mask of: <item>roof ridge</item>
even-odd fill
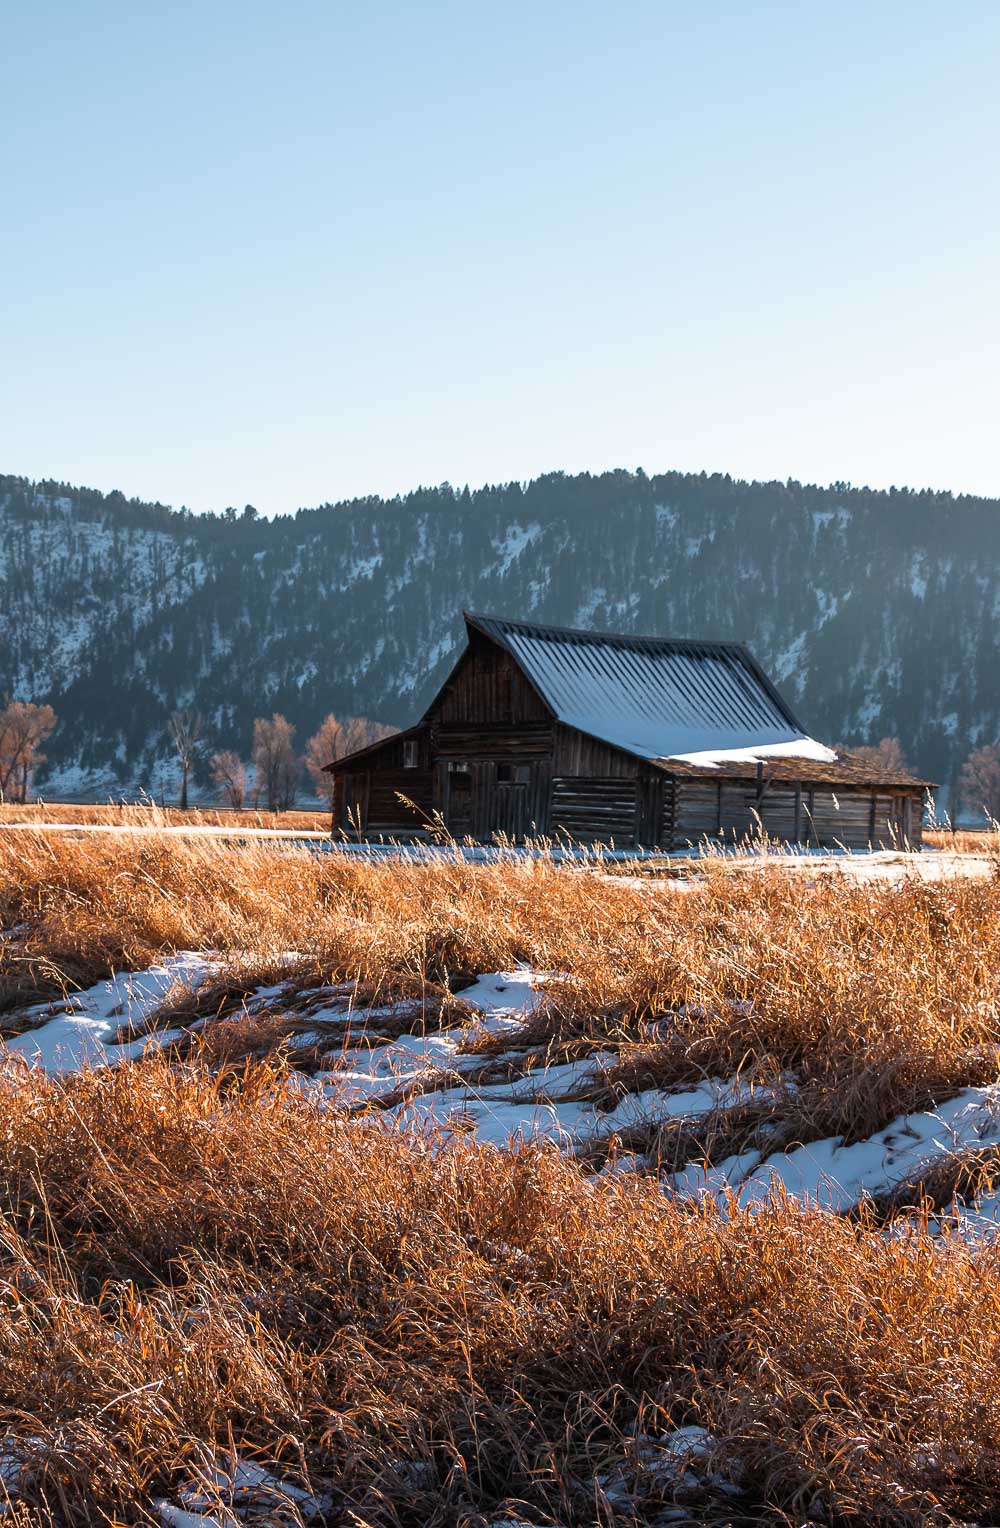
[[[746,654],[749,650],[744,642],[737,640],[670,637],[659,635],[633,634],[607,632],[584,628],[565,627],[546,622],[535,622],[463,610],[463,620],[481,627],[492,626],[515,629],[555,639],[573,638],[616,645],[644,644],[686,649],[700,649],[707,652],[728,652]]]

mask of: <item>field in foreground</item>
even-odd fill
[[[644,882],[546,862],[390,864],[261,848],[34,838],[0,845],[0,1024],[10,1053],[0,1076],[0,1477],[24,1522],[437,1524],[900,1523],[1000,1522],[1000,1291],[995,1186],[1000,1173],[1000,881],[796,881],[766,863],[753,876],[709,863],[699,883]]]

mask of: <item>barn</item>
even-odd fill
[[[402,840],[426,838],[437,820],[458,840],[540,837],[670,850],[709,841],[734,842],[761,829],[777,840],[817,847],[919,846],[928,781],[883,770],[810,738],[746,647],[737,643],[612,635],[465,613],[467,645],[433,702],[415,726],[327,766],[334,777],[334,830]]]

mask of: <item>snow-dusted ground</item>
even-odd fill
[[[353,1008],[351,986],[302,988],[283,982],[260,988],[245,1001],[246,1012],[294,1015],[290,1047],[323,1053],[317,1069],[291,1073],[296,1087],[326,1108],[347,1111],[365,1129],[372,1114],[418,1128],[473,1133],[491,1148],[548,1140],[565,1152],[586,1157],[587,1146],[633,1128],[722,1119],[727,1109],[769,1096],[736,1078],[707,1078],[700,1085],[629,1092],[600,1108],[593,1097],[615,1056],[602,1051],[579,1060],[547,1062],[541,1048],[529,1046],[522,1027],[538,1009],[555,974],[523,969],[482,974],[440,1024],[388,1034],[404,1020],[413,1023],[414,1003]],[[695,1203],[708,1196],[727,1213],[731,1203],[753,1210],[776,1189],[840,1213],[869,1196],[887,1193],[942,1156],[1000,1143],[1000,1081],[992,1087],[968,1087],[932,1110],[899,1118],[868,1140],[848,1145],[832,1137],[762,1157],[758,1151],[712,1163],[695,1161],[660,1181],[664,1194]],[[85,1067],[110,1066],[181,1035],[176,1027],[131,1040],[118,1037],[145,1025],[178,982],[196,988],[217,965],[210,955],[186,952],[138,973],[119,975],[69,998],[4,1016],[6,1026],[24,1029],[4,1042],[7,1053],[61,1077]],[[152,1506],[164,1528],[250,1528],[254,1524],[299,1528],[326,1519],[332,1499],[254,1461],[225,1457]],[[624,1508],[656,1484],[665,1489],[711,1480],[713,1439],[697,1427],[641,1439],[594,1481],[595,1492],[613,1508]],[[13,1505],[44,1461],[44,1439],[10,1435],[0,1440],[0,1492]],[[935,1231],[947,1225],[975,1243],[993,1241],[1000,1231],[1000,1192],[930,1222]],[[593,1155],[602,1173],[657,1172],[633,1141]],[[686,1521],[683,1509],[664,1508],[659,1522]],[[481,1035],[495,1042],[488,1056],[474,1046]]]
[[[260,1464],[235,1457],[218,1463],[179,1491],[180,1506],[162,1500],[154,1504],[164,1528],[231,1528],[240,1523],[273,1524],[275,1528],[292,1528],[299,1523],[310,1523],[330,1509],[331,1501],[326,1495],[318,1495],[279,1477]]]
[[[699,1196],[709,1193],[723,1202],[731,1192],[740,1206],[761,1203],[778,1186],[791,1195],[836,1211],[848,1210],[866,1195],[879,1196],[912,1178],[918,1169],[933,1158],[1000,1142],[1000,1083],[989,1087],[967,1087],[932,1111],[898,1117],[887,1128],[866,1140],[845,1146],[839,1137],[825,1138],[763,1159],[758,1151],[728,1158],[713,1167],[691,1164],[671,1180],[676,1191]]]
[[[611,1141],[604,1171],[656,1171],[656,1165],[615,1140],[616,1133],[723,1116],[727,1109],[769,1096],[736,1078],[711,1077],[694,1086],[626,1092],[607,1106],[606,1072],[616,1058],[610,1050],[569,1061],[550,1061],[539,1046],[527,1046],[520,1030],[543,999],[552,974],[521,969],[486,974],[460,993],[462,1006],[449,1023],[384,1035],[398,1024],[402,1007],[353,1008],[350,987],[320,987],[304,994],[281,983],[255,992],[244,1005],[251,1014],[294,1012],[297,1021],[287,1041],[293,1052],[321,1052],[320,1062],[292,1074],[294,1087],[328,1107],[356,1114],[370,1108],[405,1126],[473,1132],[492,1147],[545,1139],[574,1154]],[[740,1206],[758,1205],[776,1188],[837,1212],[890,1191],[942,1156],[1000,1143],[1000,1082],[993,1086],[967,1088],[928,1111],[899,1118],[868,1140],[846,1145],[838,1138],[823,1139],[764,1156],[756,1150],[715,1162],[694,1161],[662,1181],[665,1192],[696,1200],[708,1194],[725,1207],[731,1195]],[[138,1056],[150,1046],[168,1044],[183,1032],[174,1027],[128,1041],[126,1031],[143,1026],[175,984],[197,986],[212,969],[212,958],[191,952],[177,955],[146,971],[118,976],[79,994],[6,1017],[6,1027],[23,1030],[4,1041],[6,1052],[57,1076]],[[970,1207],[961,1224],[971,1236],[993,1236],[1000,1228],[1000,1196]],[[485,1055],[474,1042],[487,1035],[504,1046]]]
[[[147,970],[115,976],[83,992],[47,1003],[34,1004],[16,1015],[4,1015],[5,1028],[23,1027],[24,1032],[1,1041],[8,1055],[20,1055],[30,1066],[39,1066],[51,1075],[64,1075],[85,1066],[94,1067],[140,1055],[151,1041],[143,1038],[115,1044],[115,1036],[124,1028],[138,1029],[163,1000],[170,987],[179,982],[195,987],[203,979],[211,963],[204,956],[182,952]],[[163,1043],[179,1034],[177,1030],[157,1034],[154,1043]]]

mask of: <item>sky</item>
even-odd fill
[[[394,494],[422,484],[520,481],[550,470],[728,471],[737,476],[941,488],[999,496],[1000,204],[998,197],[1000,5],[916,0],[840,0],[834,5],[728,0],[649,3],[308,3],[1,1],[4,88],[0,96],[0,469],[205,510],[249,503],[268,514],[370,493]]]

